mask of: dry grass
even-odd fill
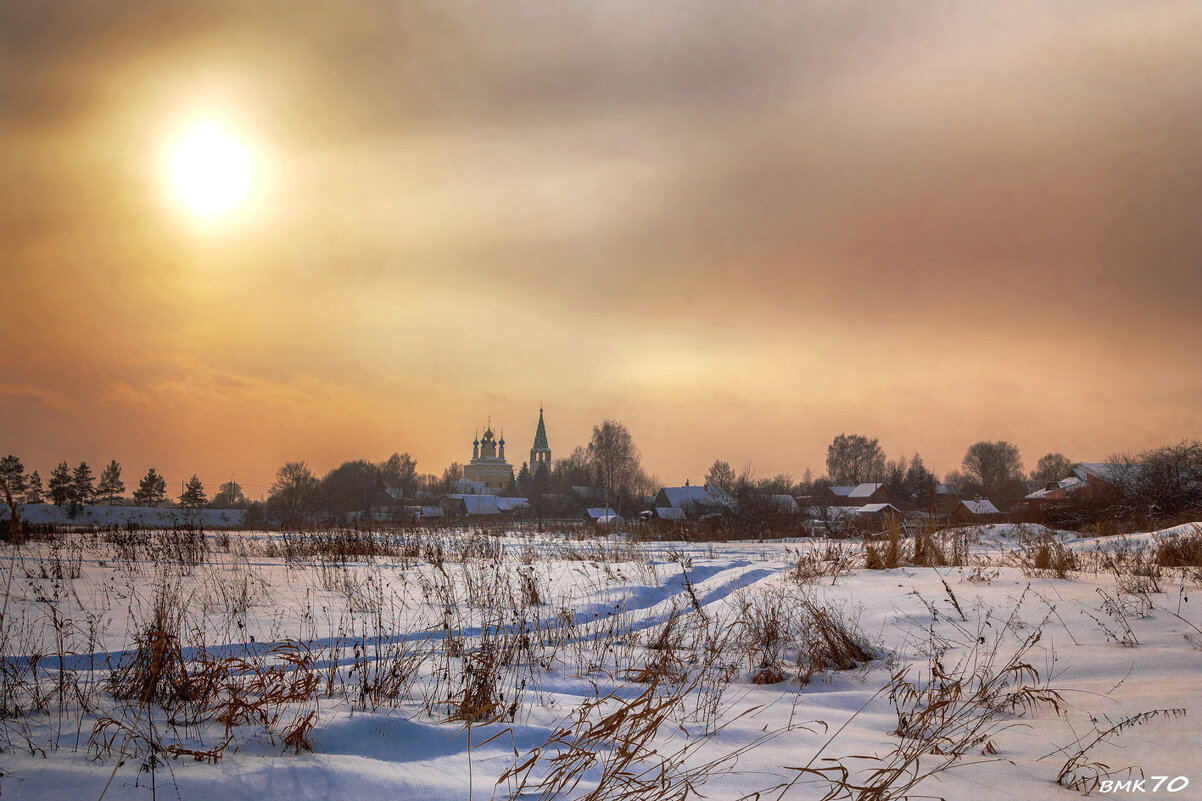
[[[0,743],[41,754],[68,741],[72,727],[80,727],[96,755],[136,753],[152,767],[159,758],[216,761],[248,742],[267,741],[292,754],[317,747],[322,716],[352,710],[395,709],[469,727],[523,721],[536,709],[547,673],[586,677],[612,687],[583,702],[541,747],[515,761],[502,783],[538,797],[685,798],[731,766],[721,759],[698,764],[696,748],[738,716],[729,697],[754,692],[796,693],[822,671],[863,669],[885,653],[868,642],[845,607],[830,603],[818,584],[837,581],[858,569],[964,564],[967,540],[962,533],[921,532],[909,539],[895,525],[876,543],[828,542],[789,554],[788,568],[743,590],[728,609],[694,583],[694,561],[704,566],[705,546],[643,546],[616,540],[516,540],[486,529],[463,533],[344,529],[236,539],[221,553],[197,532],[100,531],[39,542],[29,558],[10,562],[27,578],[21,613],[0,620],[7,658],[0,658]],[[909,794],[924,777],[985,751],[1016,715],[1062,703],[1025,656],[1039,640],[1037,629],[1011,659],[983,640],[957,665],[944,665],[947,645],[933,646],[927,671],[896,669],[882,692],[897,711],[896,748],[873,758],[813,761],[772,793],[787,794],[802,781],[821,779],[828,798],[889,799]],[[1017,563],[1032,575],[1067,577],[1088,568],[1114,574],[1116,593],[1100,593],[1097,621],[1117,643],[1136,645],[1128,619],[1149,613],[1164,581],[1185,584],[1190,557],[1202,536],[1195,534],[1081,556],[1051,537],[1030,538],[991,564]],[[674,606],[629,610],[620,596],[609,611],[594,612],[592,598],[612,599],[630,584],[665,585],[679,567],[682,585]],[[256,645],[242,629],[244,618],[271,619],[274,594],[284,588],[305,592],[299,619],[275,618],[270,641]],[[112,599],[85,621],[64,616],[64,608],[84,608],[93,586],[82,567],[93,560],[110,572]],[[125,651],[107,662],[100,642],[113,643],[104,623],[128,604],[131,610]],[[970,614],[945,580],[947,624],[962,626]],[[999,570],[979,559],[963,580],[989,583]],[[677,748],[672,739],[687,727],[693,733]],[[99,654],[86,666],[73,656]]]
[[[1116,777],[1129,777],[1136,773],[1143,777],[1143,771],[1135,766],[1115,768],[1092,757],[1091,752],[1100,744],[1114,739],[1123,732],[1157,719],[1175,719],[1186,716],[1187,710],[1179,708],[1151,710],[1127,717],[1117,723],[1097,732],[1087,743],[1078,737],[1076,751],[1070,754],[1060,769],[1056,779],[1057,783],[1069,789],[1088,794],[1099,787],[1101,781]],[[1068,749],[1059,749],[1059,753],[1065,753]]]

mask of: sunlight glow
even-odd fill
[[[250,191],[252,172],[250,154],[243,144],[220,127],[210,123],[200,123],[192,126],[171,150],[168,169],[171,184],[177,198],[193,215],[206,220],[228,216],[245,200]]]

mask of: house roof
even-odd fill
[[[1074,472],[1080,479],[1085,480],[1087,476],[1091,475],[1106,482],[1114,483],[1121,478],[1120,472],[1124,466],[1113,463],[1086,463],[1082,462],[1075,466]]]
[[[1084,486],[1084,481],[1075,476],[1071,476],[1056,482],[1056,486],[1050,488],[1046,487],[1040,489],[1026,495],[1024,499],[1033,500],[1039,500],[1062,490],[1069,493],[1073,492]]]
[[[726,493],[718,487],[696,486],[690,485],[678,487],[663,487],[660,491],[664,496],[670,506],[677,508],[689,503],[705,506],[731,506],[734,500]]]
[[[983,515],[1000,514],[1000,512],[992,502],[987,499],[977,499],[975,500],[961,500],[960,505],[964,507],[971,513],[975,515]]]
[[[453,494],[448,497],[462,501],[467,515],[480,515],[497,514],[501,511],[498,502],[498,497],[494,495]]]
[[[902,512],[890,503],[874,503],[860,506],[856,511],[860,514],[872,514],[890,511],[900,514]]]
[[[867,482],[856,485],[846,497],[853,498],[866,498],[870,497],[884,485],[881,483],[875,483]]]
[[[674,507],[657,507],[654,511],[655,515],[660,519],[677,520],[685,520],[686,516],[682,509]]]
[[[615,522],[621,519],[613,510],[607,507],[596,507],[584,510],[589,518],[598,522]]]
[[[504,512],[510,511],[521,508],[529,508],[530,506],[528,499],[519,497],[497,497],[496,501],[499,511]]]
[[[831,493],[839,497],[847,497],[857,488],[854,486],[830,486],[828,489]]]
[[[793,496],[785,494],[775,494],[768,497],[769,504],[778,512],[791,513],[797,513],[799,510],[799,506],[796,500]]]

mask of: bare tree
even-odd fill
[[[877,439],[869,439],[861,435],[853,435],[839,434],[828,448],[826,463],[829,477],[835,485],[855,485],[866,482],[883,481],[885,474],[885,455]]]
[[[380,467],[382,479],[390,488],[401,489],[403,498],[412,499],[416,497],[418,486],[418,477],[416,469],[417,462],[407,452],[403,454],[395,453],[385,462]]]
[[[619,507],[616,511],[621,512],[621,494],[630,495],[642,491],[646,482],[639,465],[640,454],[627,428],[619,422],[607,419],[599,426],[594,426],[593,435],[588,447],[588,455],[595,465],[606,492],[606,503],[613,503],[617,497]]]
[[[276,480],[270,488],[269,504],[279,511],[286,523],[300,523],[315,504],[317,496],[318,481],[304,461],[286,463],[277,470]]]
[[[444,493],[450,493],[454,491],[456,484],[464,478],[464,472],[462,466],[456,462],[452,462],[444,471],[442,477],[442,489]]]
[[[736,478],[734,470],[728,462],[721,460],[716,460],[710,468],[706,475],[705,480],[705,485],[717,487],[729,493],[733,491],[736,482]]]
[[[583,447],[578,446],[565,458],[556,460],[552,474],[552,483],[559,492],[570,492],[572,486],[592,486],[596,479],[595,466],[591,460],[589,451]]]
[[[1049,453],[1039,459],[1036,467],[1031,474],[1031,480],[1042,485],[1059,481],[1072,475],[1074,463],[1061,453]]]
[[[1144,452],[1134,459],[1127,458],[1114,465],[1112,460],[1111,476],[1118,484],[1131,503],[1156,514],[1169,515],[1188,510],[1202,509],[1202,441],[1183,441],[1178,444]]]
[[[1023,464],[1018,448],[1007,441],[980,441],[969,447],[962,462],[962,467],[968,487],[1006,507],[1020,500],[1026,491]]]
[[[215,508],[243,508],[249,503],[240,484],[232,479],[220,485],[219,489],[209,505]]]

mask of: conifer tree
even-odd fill
[[[35,470],[30,475],[26,477],[26,482],[23,502],[27,504],[40,504],[44,502],[44,493],[42,480],[39,473]]]
[[[117,460],[113,460],[102,470],[96,490],[96,496],[110,506],[114,505],[122,496],[126,488],[121,478],[121,468]]]
[[[4,478],[10,492],[14,498],[25,493],[25,481],[24,468],[19,458],[11,454],[0,459],[0,478]]]
[[[63,506],[72,500],[72,473],[65,460],[55,467],[50,476],[48,484],[48,489],[51,501],[55,506]]]
[[[133,493],[133,499],[138,505],[149,506],[156,506],[162,503],[166,497],[166,483],[164,478],[156,472],[155,468],[151,467],[145,477],[140,480],[138,489]]]
[[[72,473],[71,482],[71,488],[72,500],[76,503],[82,505],[90,503],[94,500],[96,493],[94,483],[95,479],[90,467],[82,460]]]
[[[179,499],[179,503],[181,507],[194,509],[202,507],[208,501],[201,482],[195,473],[187,483],[184,490]]]

